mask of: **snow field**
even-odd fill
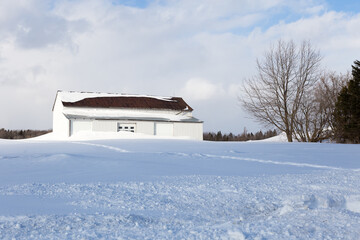
[[[104,140],[85,142],[51,142],[8,141],[0,142],[0,239],[228,239],[357,239],[360,234],[360,157],[360,149],[357,145],[257,143],[217,143],[171,140]]]
[[[0,217],[0,239],[6,239],[18,236],[23,237],[62,239],[64,238],[105,239],[122,237],[140,239],[173,239],[190,238],[235,239],[242,234],[245,238],[258,239],[316,239],[337,238],[355,239],[359,235],[360,213],[348,207],[348,203],[360,206],[360,192],[356,188],[359,184],[359,173],[344,177],[344,172],[323,172],[322,174],[297,176],[289,175],[270,177],[265,183],[263,177],[221,177],[207,176],[165,177],[149,182],[122,182],[111,184],[27,184],[1,188],[0,193],[4,196],[30,196],[41,199],[62,199],[71,210],[65,214],[30,214],[23,216]],[[349,187],[343,187],[340,183],[346,180]],[[293,178],[299,178],[295,183]]]

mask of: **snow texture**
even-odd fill
[[[139,110],[111,109],[107,109],[97,108],[95,112],[93,108],[72,108],[67,107],[62,111],[64,115],[72,118],[76,117],[81,118],[116,119],[123,119],[125,120],[130,119],[151,120],[170,121],[174,121],[178,122],[182,121],[195,122],[199,122],[199,120],[192,117],[188,112],[174,111],[149,111]]]
[[[143,95],[126,94],[118,93],[113,93],[93,92],[88,92],[68,91],[58,91],[57,95],[58,99],[64,102],[76,102],[82,100],[86,98],[107,97],[148,97],[157,99],[165,101],[175,101],[170,99],[172,98],[170,97],[157,96]]]
[[[358,239],[360,235],[360,145],[314,144],[259,142],[243,143],[194,141],[174,139],[121,139],[82,141],[71,139],[66,141],[25,140],[19,141],[0,140],[0,239]]]

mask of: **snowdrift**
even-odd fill
[[[248,143],[230,142],[206,142],[176,139],[141,138],[133,135],[132,139],[125,135],[123,139],[92,140],[80,141],[81,137],[61,141],[54,136],[48,135],[36,139],[16,141],[0,140],[0,239],[210,239],[356,239],[360,234],[360,149],[358,145],[314,144],[270,142],[265,141]]]

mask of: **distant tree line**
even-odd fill
[[[269,130],[265,132],[259,131],[255,133],[249,132],[248,133],[246,129],[244,129],[243,133],[235,135],[234,133],[224,134],[221,133],[223,132],[219,131],[217,133],[211,132],[205,132],[203,135],[203,139],[209,141],[243,141],[256,140],[260,140],[276,136],[278,135],[276,130]]]
[[[1,128],[0,131],[0,138],[3,139],[23,139],[36,137],[47,133],[51,132],[51,130],[29,130],[31,129],[25,130],[7,130],[3,128]]]
[[[245,127],[243,133],[237,135],[232,133],[224,134],[220,131],[216,133],[212,132],[205,132],[203,135],[204,140],[211,141],[243,141],[256,140],[260,140],[276,136],[278,135],[276,130],[269,130],[265,132],[259,131],[255,133],[248,132]],[[7,130],[1,127],[0,132],[0,139],[24,139],[31,138],[43,135],[52,131],[50,130]]]

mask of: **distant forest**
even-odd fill
[[[244,129],[243,133],[236,135],[232,133],[226,134],[222,134],[220,130],[216,133],[212,132],[205,132],[203,135],[203,139],[209,141],[241,141],[256,140],[260,140],[272,137],[277,135],[276,130],[269,130],[263,133],[261,130],[255,133],[249,132],[245,129]],[[23,139],[36,137],[48,133],[52,131],[50,130],[7,130],[3,128],[0,131],[0,139]]]
[[[3,139],[23,139],[36,137],[47,133],[51,132],[51,130],[29,130],[31,129],[25,130],[6,130],[3,128],[1,128],[0,131],[0,138]]]
[[[276,130],[269,130],[263,133],[261,130],[255,133],[249,132],[248,133],[246,129],[244,129],[243,133],[236,135],[232,133],[226,134],[222,134],[221,131],[217,132],[218,133],[211,132],[207,132],[203,134],[203,139],[209,141],[243,141],[256,140],[260,140],[276,136],[278,135]]]

